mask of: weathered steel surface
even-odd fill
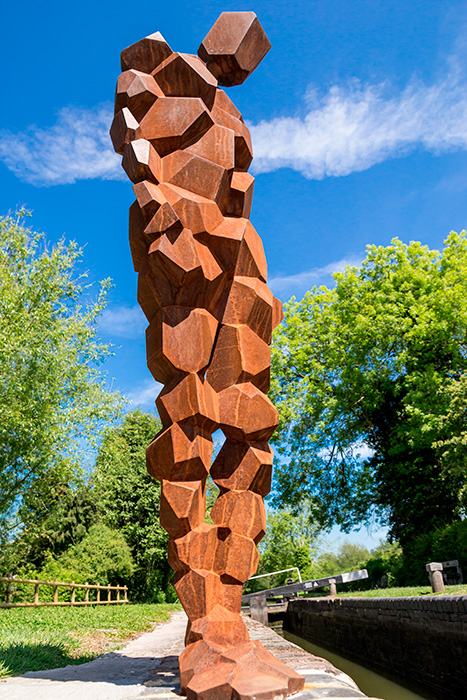
[[[303,688],[304,679],[265,650],[259,641],[251,641],[240,613],[243,583],[256,571],[258,560],[257,544],[265,534],[266,518],[263,497],[270,491],[272,454],[268,441],[278,424],[278,413],[266,395],[269,388],[271,333],[282,318],[282,306],[267,286],[267,266],[261,239],[249,220],[255,179],[247,172],[253,156],[250,135],[237,108],[217,84],[229,86],[242,83],[265,56],[271,45],[253,12],[222,13],[200,46],[199,56],[173,52],[158,32],[122,51],[122,75],[118,78],[115,117],[110,131],[115,150],[123,156],[122,165],[133,184],[136,200],[130,209],[130,249],[138,280],[138,300],[148,320],[147,339],[147,364],[155,380],[164,385],[156,403],[164,427],[147,448],[148,472],[163,483],[159,519],[169,534],[169,562],[175,571],[175,587],[189,619],[186,638],[187,645],[180,658],[181,689],[190,697],[216,700],[234,698],[283,698]],[[209,472],[221,491],[208,523],[204,522],[206,478]],[[220,427],[227,440],[211,466],[212,434]]]

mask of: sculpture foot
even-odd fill
[[[226,648],[200,640],[188,646],[182,653],[179,660],[180,666],[181,692],[187,695],[187,700],[280,700],[301,691],[305,682],[304,678],[277,659],[258,641],[250,641],[231,647]]]

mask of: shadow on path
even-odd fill
[[[81,665],[69,665],[64,667],[25,673],[24,678],[38,679],[63,682],[74,681],[96,683],[103,682],[118,685],[131,685],[140,684],[150,672],[158,668],[165,657],[160,656],[148,657],[131,657],[114,652],[110,652],[94,660],[91,664]]]
[[[79,656],[71,656],[64,646],[58,644],[38,643],[28,643],[24,644],[19,643],[15,644],[11,644],[4,648],[0,648],[0,669],[15,676],[20,675],[28,671],[39,671],[46,668],[50,670],[50,667],[56,668],[74,664],[79,665],[90,661],[96,658],[91,654],[83,654]]]

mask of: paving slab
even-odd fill
[[[156,626],[153,631],[142,635],[125,646],[122,650],[104,655],[89,663],[46,671],[30,672],[22,676],[0,681],[0,700],[132,700],[136,697],[140,700],[180,700],[180,689],[178,675],[178,657],[184,647],[186,617],[183,612],[177,612],[165,623]],[[251,638],[260,640],[268,650],[305,677],[306,683],[303,691],[293,696],[293,700],[314,700],[325,698],[340,700],[351,698],[366,698],[352,679],[325,660],[309,653],[283,638],[272,630],[245,616]]]

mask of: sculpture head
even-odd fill
[[[198,49],[198,54],[218,81],[220,85],[228,87],[241,84],[254,71],[271,47],[270,43],[259,21],[254,12],[223,12],[216,21]]]

